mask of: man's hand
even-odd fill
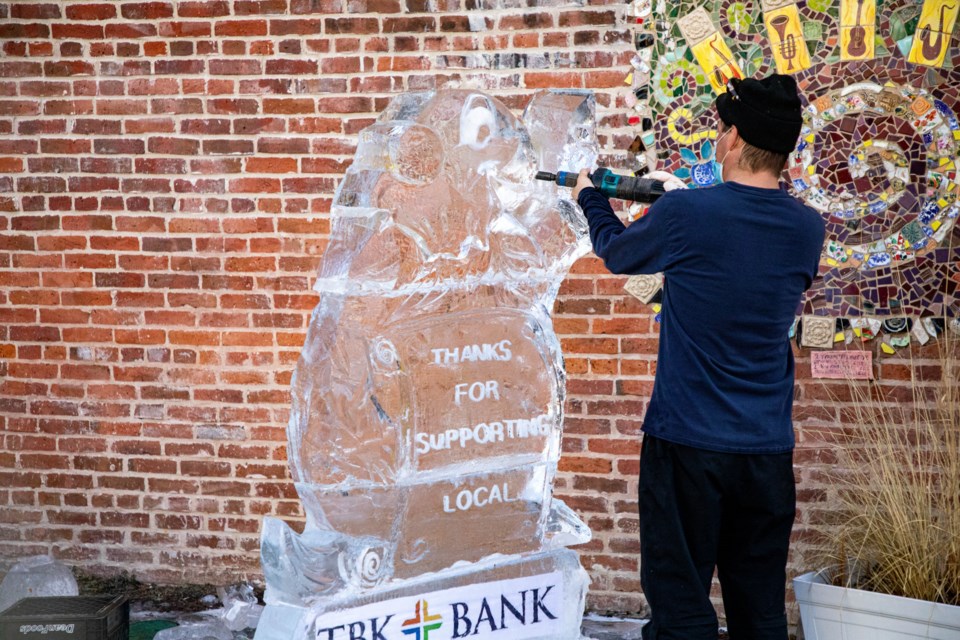
[[[586,169],[581,169],[579,173],[576,185],[573,189],[572,196],[574,202],[578,201],[580,193],[584,188],[593,188],[594,186],[589,177],[589,171]]]
[[[663,171],[653,171],[644,176],[647,178],[658,180],[664,183],[664,189],[666,193],[673,190],[686,188],[687,185],[679,178],[669,172]]]

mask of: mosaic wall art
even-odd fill
[[[960,150],[960,51],[956,31],[960,0],[742,0],[696,1],[635,0],[628,11],[635,30],[636,55],[628,78],[630,121],[640,131],[631,148],[642,174],[655,167],[682,176],[694,189],[718,184],[721,174],[715,161],[716,117],[713,103],[731,77],[761,77],[775,71],[795,76],[805,105],[803,131],[783,177],[790,192],[821,213],[827,225],[827,239],[821,261],[821,276],[798,308],[798,316],[836,319],[838,341],[844,336],[882,337],[885,351],[928,339],[946,327],[960,330],[960,228],[957,224]]]

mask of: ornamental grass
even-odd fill
[[[948,334],[941,337],[939,362],[912,363],[908,394],[903,387],[886,391],[879,384],[850,383],[852,404],[838,449],[838,464],[831,476],[836,480],[839,519],[829,538],[827,563],[834,568],[833,584],[952,605],[960,605],[960,375],[960,341]],[[919,377],[927,371],[937,372],[926,381]]]

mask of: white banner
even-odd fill
[[[562,609],[565,601],[561,571],[533,576],[471,585],[378,602],[356,608],[320,615],[314,622],[315,637],[319,640],[450,640],[468,637],[472,640],[522,640],[530,638],[560,636],[564,617]]]

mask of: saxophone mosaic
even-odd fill
[[[694,188],[710,187],[721,180],[715,157],[716,97],[733,77],[761,77],[774,71],[795,76],[805,105],[803,130],[783,178],[790,192],[822,214],[828,228],[819,277],[796,311],[800,317],[836,318],[838,341],[853,334],[865,339],[880,337],[887,354],[915,339],[923,343],[946,328],[960,332],[960,230],[957,226],[960,142],[960,50],[955,32],[960,0],[722,0],[707,3],[636,0],[629,9],[637,51],[628,80],[630,120],[640,131],[631,148],[641,174],[654,167],[678,174]]]

